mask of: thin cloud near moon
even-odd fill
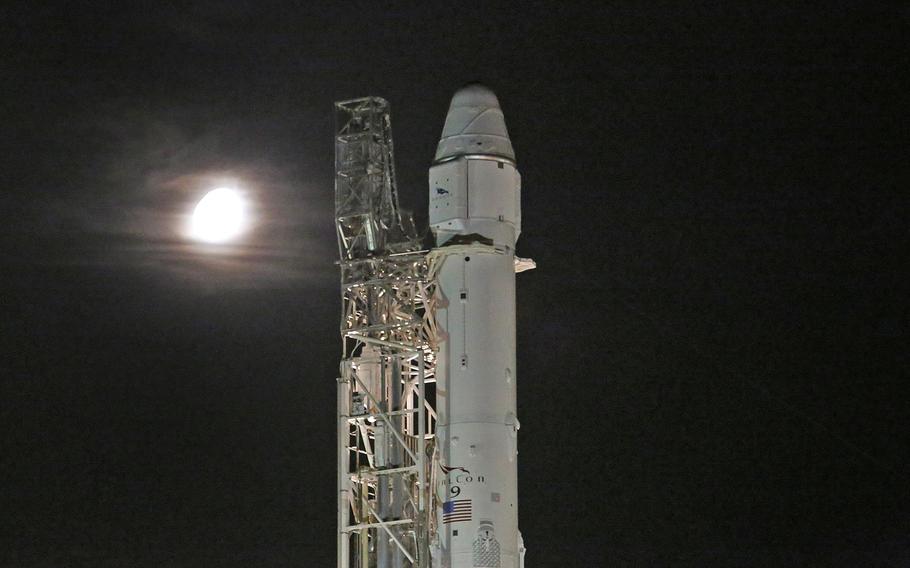
[[[72,180],[84,189],[52,202],[45,200],[44,209],[31,212],[51,229],[38,238],[49,244],[32,243],[29,261],[49,265],[91,266],[113,271],[132,270],[179,284],[249,288],[297,286],[306,281],[322,281],[335,276],[331,263],[335,256],[332,217],[333,192],[330,177],[320,183],[297,163],[269,151],[268,138],[285,136],[283,123],[250,124],[246,121],[213,120],[200,127],[197,111],[187,108],[180,112],[125,113],[120,121],[103,117],[85,127],[107,131],[108,151],[99,153],[88,174]],[[252,221],[241,238],[217,246],[186,238],[193,210],[207,192],[220,187],[241,187],[247,202],[247,214]],[[249,147],[262,147],[252,154]]]

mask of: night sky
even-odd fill
[[[906,91],[897,86],[907,70],[910,10],[828,5],[824,10],[624,4],[608,7],[540,3],[391,7],[379,3],[286,5],[227,1],[179,8],[160,4],[0,7],[0,506],[0,564],[4,567],[327,567],[335,565],[335,380],[340,353],[337,254],[333,224],[333,101],[377,94],[391,101],[401,200],[426,226],[427,174],[452,93],[469,80],[486,82],[500,98],[523,176],[523,230],[517,253],[537,260],[538,269],[518,276],[518,341],[520,525],[528,548],[528,566],[910,566],[910,429],[908,395],[908,172]],[[202,194],[227,180],[245,189],[255,203],[255,227],[235,245],[204,248],[181,235],[184,219]]]

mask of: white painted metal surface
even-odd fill
[[[520,232],[520,177],[514,163],[514,154],[497,97],[485,87],[473,84],[459,91],[453,98],[433,167],[429,170],[430,221],[438,247],[429,253],[437,276],[436,318],[439,340],[436,374],[438,420],[436,434],[441,475],[436,487],[442,506],[437,512],[438,532],[432,540],[434,567],[455,568],[503,567],[517,568],[522,564],[524,548],[518,529],[517,438],[519,423],[516,412],[515,242]]]
[[[496,95],[486,87],[477,83],[468,85],[456,92],[451,101],[434,161],[438,163],[455,156],[470,154],[502,157],[514,161],[515,155],[505,124],[504,117]]]

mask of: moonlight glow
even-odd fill
[[[236,190],[228,188],[218,188],[207,193],[194,209],[191,224],[191,234],[193,238],[210,243],[221,243],[232,240],[242,233],[246,225],[246,203],[241,193]]]

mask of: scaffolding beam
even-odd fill
[[[335,176],[336,228],[339,246],[342,309],[340,327],[343,349],[338,386],[338,568],[430,568],[429,544],[434,528],[436,499],[426,480],[431,479],[436,416],[435,403],[436,326],[433,320],[435,285],[428,259],[414,228],[411,214],[399,208],[388,102],[375,96],[336,103]]]

